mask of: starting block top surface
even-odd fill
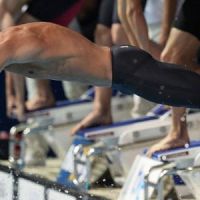
[[[152,157],[155,159],[159,159],[163,156],[165,155],[169,155],[178,153],[185,152],[199,148],[199,151],[198,151],[200,154],[200,141],[192,141],[187,145],[189,146],[174,148],[169,150],[161,151],[154,153]]]

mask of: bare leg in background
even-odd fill
[[[163,61],[171,63],[179,64],[194,71],[199,72],[200,70],[200,66],[196,64],[196,60],[197,52],[199,48],[200,44],[200,41],[195,37],[189,33],[181,31],[175,28],[172,28],[169,39],[165,48],[163,51],[161,58],[162,60]],[[167,136],[162,140],[158,143],[151,147],[148,153],[150,157],[154,152],[162,150],[170,149],[171,148],[183,146],[189,142],[189,137],[187,127],[186,113],[186,109],[184,108],[177,108],[173,107],[172,110],[172,126]],[[170,80],[168,81],[172,81],[174,80]],[[187,40],[187,45],[186,43]]]

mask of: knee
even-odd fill
[[[110,28],[107,27],[103,25],[99,24],[98,24],[95,31],[95,41],[96,43],[101,45],[110,46],[112,45],[111,32]]]

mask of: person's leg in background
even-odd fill
[[[157,0],[147,0],[146,4],[144,7],[144,14],[147,24],[148,28],[148,32],[149,38],[150,40],[156,43],[158,43],[161,27],[161,22],[163,7],[163,1]],[[134,106],[131,112],[131,114],[133,118],[137,118],[143,116],[151,110],[156,104],[136,95],[134,95],[133,98]],[[153,3],[153,7],[152,5]]]
[[[143,12],[145,7],[145,4],[143,5],[142,1],[138,0],[134,1],[122,0],[118,0],[118,12],[123,26],[131,45],[138,46],[143,49],[146,48],[146,51],[150,51],[150,44],[149,46],[150,41],[148,35],[148,27],[147,27]],[[131,113],[132,117],[135,118],[145,115],[151,108],[155,106],[155,104],[148,101],[136,95],[133,95],[133,107]],[[139,31],[143,33],[139,35],[141,36],[139,37],[135,37],[137,36]],[[141,29],[139,30],[137,32],[137,29]],[[154,5],[155,7],[158,5]]]
[[[199,73],[200,71],[200,65],[197,64],[197,55],[200,45],[200,28],[198,27],[198,23],[200,19],[198,14],[200,10],[200,2],[190,1],[186,0],[182,7],[181,11],[178,17],[175,21],[175,27],[171,31],[167,44],[163,52],[161,57],[163,61],[182,65],[191,70],[195,71]],[[148,155],[152,155],[156,151],[163,150],[171,148],[183,146],[189,142],[189,137],[187,127],[186,112],[186,108],[172,108],[172,126],[170,131],[166,137],[161,141],[155,145],[149,150]],[[186,16],[187,21],[184,21],[185,18],[182,16]],[[172,79],[168,81],[173,81]]]
[[[109,124],[112,123],[111,106],[112,89],[108,88],[96,87],[95,90],[95,97],[92,112],[88,114],[85,118],[72,129],[71,134],[75,134],[80,130],[84,128],[93,126]],[[116,0],[102,0],[99,11],[98,23],[97,24],[95,32],[95,42],[100,45],[105,46],[111,46],[113,42],[112,41],[111,30],[114,2]]]
[[[55,103],[55,101],[50,84],[50,81],[46,80],[38,80],[33,82],[37,83],[35,85],[37,89],[37,91],[36,96],[32,98],[26,102],[26,108],[28,111],[32,111],[43,108],[48,107],[50,107],[54,105]]]

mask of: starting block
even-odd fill
[[[144,127],[148,124],[155,120],[157,125],[160,117],[167,113],[169,111],[163,106],[157,106],[150,115],[134,120],[130,120],[123,122],[115,123],[109,126],[104,126],[97,128],[92,128],[83,130],[79,132],[77,138],[83,141],[78,144],[77,142],[73,143],[73,144],[68,152],[64,161],[58,178],[58,182],[60,183],[69,185],[69,181],[78,186],[87,189],[90,184],[91,172],[91,163],[92,157],[97,156],[108,156],[108,154],[113,154],[109,156],[109,160],[113,162],[111,171],[114,173],[118,173],[123,171],[122,168],[118,169],[121,165],[119,159],[119,149],[123,150],[126,148],[131,148],[136,142],[143,141],[156,138],[155,134],[144,134],[147,136],[141,136],[142,140],[138,139],[130,144],[128,139],[127,142],[128,143],[120,145],[119,142],[120,135],[125,131],[132,130],[137,134],[138,127]],[[164,136],[166,132],[160,132],[162,133],[156,137]],[[85,141],[90,141],[90,145],[85,145]],[[102,161],[102,162],[106,168],[109,165]],[[98,144],[90,146],[95,142]],[[140,135],[144,135],[142,131],[141,131]],[[100,166],[101,170],[104,167]],[[84,179],[83,174],[86,174]],[[70,162],[73,161],[73,163]]]
[[[141,155],[138,155],[133,163],[127,179],[119,196],[118,200],[125,200],[134,199],[147,200],[152,199],[153,192],[155,194],[153,199],[164,200],[165,195],[164,186],[166,179],[166,177],[174,176],[175,181],[174,185],[176,189],[176,181],[181,178],[185,183],[186,185],[184,188],[185,192],[190,189],[194,196],[190,195],[192,197],[186,199],[194,199],[198,200],[200,195],[199,191],[200,185],[200,141],[192,141],[189,146],[181,148],[177,148],[166,151],[158,152],[154,154],[152,159],[146,157]],[[173,186],[172,180],[169,186]],[[181,200],[181,196],[179,193],[179,197]]]
[[[132,152],[136,150],[133,148],[139,144],[141,149],[145,147],[144,142],[152,141],[158,138],[163,137],[167,134],[171,123],[170,115],[170,111],[163,106],[158,106],[146,116],[142,118],[112,124],[109,126],[102,126],[102,127],[86,129],[79,132],[77,137],[81,138],[92,143],[89,145],[85,145],[81,143],[72,146],[71,152],[68,152],[65,160],[63,163],[58,180],[67,180],[73,182],[74,186],[87,190],[89,188],[92,175],[91,172],[93,158],[96,157],[106,156],[110,162],[107,165],[115,176],[115,172],[120,176],[120,175],[124,176],[126,171],[127,173],[130,169],[136,152]],[[200,126],[200,112],[191,112],[188,116],[188,124],[190,129],[199,130]],[[123,183],[123,179],[117,183]],[[132,160],[130,159],[130,155],[133,155]],[[127,156],[123,155],[127,152]],[[122,174],[119,175],[120,171]],[[143,143],[143,146],[140,145]],[[67,177],[65,176],[67,173]]]
[[[91,90],[89,94],[85,94],[82,98],[75,100],[68,100],[59,102],[58,101],[54,107],[38,110],[32,112],[28,112],[26,115],[26,119],[33,119],[37,118],[37,120],[43,119],[45,118],[49,118],[53,120],[53,124],[51,125],[58,125],[75,122],[79,121],[85,117],[88,113],[92,111],[92,107],[94,95]],[[115,93],[113,97],[112,98],[112,109],[115,113],[119,113],[123,111],[126,107],[132,103],[132,98],[130,98],[130,96],[121,95],[121,93]]]
[[[197,160],[194,159],[197,158],[198,155],[200,155],[200,141],[193,141],[189,144],[186,144],[185,147],[183,147],[172,149],[167,151],[163,151],[156,153],[154,153],[153,158],[154,159],[164,162],[181,162],[186,160],[186,159],[191,162],[187,163],[183,163],[187,165],[182,167],[187,167],[193,165],[191,166],[195,165],[196,162],[197,164]]]
[[[101,140],[106,140],[110,138],[117,138],[124,132],[126,132],[130,130],[137,130],[132,134],[136,140],[136,143],[138,139],[138,141],[147,140],[150,138],[148,137],[152,138],[152,134],[147,134],[139,133],[138,130],[147,129],[149,128],[150,124],[154,124],[151,126],[155,127],[155,124],[159,124],[158,123],[157,119],[159,119],[165,114],[169,113],[169,110],[167,109],[163,106],[157,106],[149,115],[136,119],[126,120],[128,121],[117,122],[110,125],[97,127],[85,129],[81,131],[76,135],[78,135],[85,138],[98,141]],[[164,131],[161,130],[160,138],[161,137],[165,135]],[[159,134],[157,134],[157,139],[159,136]],[[155,119],[155,123],[154,122]]]
[[[154,159],[159,160],[166,163],[166,162],[170,162],[175,164],[175,165],[174,169],[170,169],[167,173],[171,173],[176,176],[174,176],[175,188],[179,196],[185,196],[192,193],[190,200],[191,199],[199,199],[200,177],[200,141],[192,141],[184,147],[180,148],[177,148],[166,151],[162,151],[154,154],[153,157]]]
[[[165,136],[168,132],[169,128],[171,124],[170,114],[168,110],[161,106],[154,110],[155,111],[159,108],[160,112],[156,112],[156,114],[152,114],[143,118],[127,121],[129,122],[121,122],[108,126],[97,128],[86,129],[78,134],[87,139],[91,139],[97,142],[101,143],[101,145],[96,147],[94,146],[86,151],[83,149],[85,148],[82,144],[75,148],[77,150],[74,154],[74,169],[76,180],[78,180],[81,173],[78,168],[85,166],[87,172],[84,180],[87,186],[91,176],[90,172],[91,162],[91,157],[95,156],[106,155],[112,162],[112,166],[115,166],[113,170],[111,167],[111,171],[124,171],[129,171],[131,166],[130,159],[130,155],[135,155],[131,152],[134,151],[134,146],[138,143],[156,139],[157,138]],[[190,129],[198,129],[199,131],[200,125],[200,112],[191,112],[188,116],[188,124]],[[85,152],[86,152],[84,161],[81,161],[80,159],[84,152]],[[129,156],[125,158],[123,150],[128,152],[126,152]],[[77,181],[78,185],[83,185],[83,182]],[[118,168],[116,170],[116,165]]]

